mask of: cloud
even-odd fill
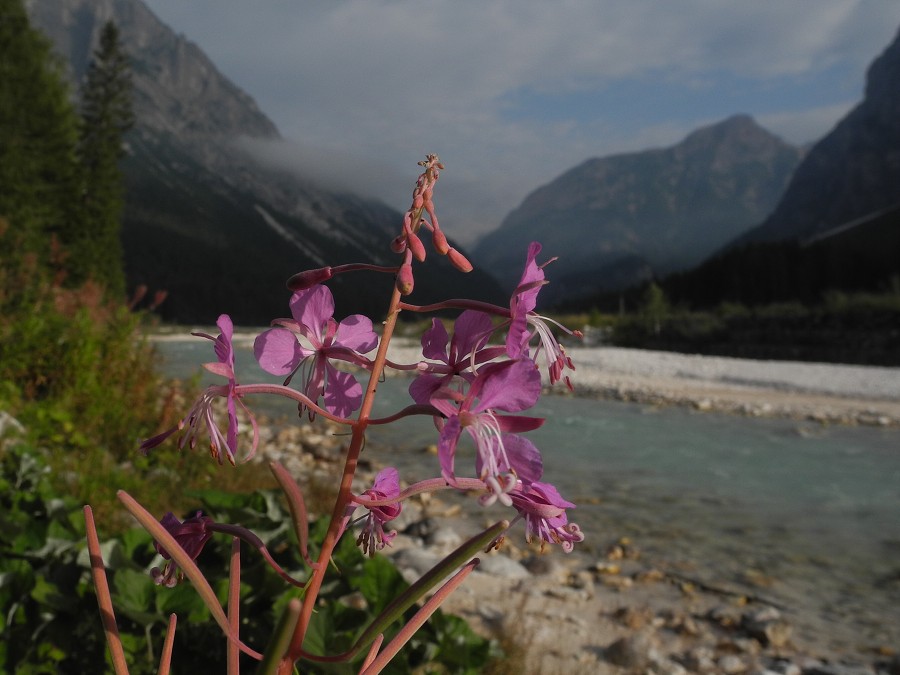
[[[827,134],[836,124],[841,119],[853,109],[858,102],[853,101],[797,111],[790,111],[778,112],[759,116],[758,122],[787,141],[798,145],[802,145],[818,140]]]
[[[892,38],[900,19],[897,0],[729,1],[687,0],[664,3],[652,0],[344,0],[329,2],[278,0],[252,4],[237,0],[146,0],[155,11],[207,51],[221,70],[252,95],[287,137],[304,143],[303,156],[321,155],[315,164],[338,181],[352,166],[373,167],[372,189],[395,206],[394,175],[414,179],[417,161],[427,152],[438,152],[449,166],[441,180],[447,195],[469,194],[462,205],[471,228],[491,218],[494,224],[534,188],[588,157],[674,143],[698,125],[738,112],[748,112],[792,140],[825,125],[824,120],[862,89],[864,68]],[[821,92],[808,103],[778,100],[790,89]],[[734,89],[753,90],[763,97],[755,107],[736,95]],[[617,96],[641,102],[641,107],[623,105]],[[404,186],[400,210],[409,196]],[[662,90],[668,98],[652,97]]]

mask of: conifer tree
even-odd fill
[[[122,297],[125,287],[120,231],[124,197],[123,179],[119,164],[124,154],[124,136],[134,123],[131,101],[131,83],[129,58],[122,47],[116,25],[110,20],[104,25],[81,91],[81,127],[79,154],[84,173],[84,193],[85,225],[72,250],[80,263],[79,276],[94,278],[105,286],[112,296]]]
[[[76,114],[72,106],[61,63],[53,57],[49,42],[31,26],[21,0],[0,0],[0,219],[11,232],[5,238],[5,245],[14,240],[16,245],[0,246],[0,266],[8,269],[28,254],[34,254],[46,265],[51,251],[51,239],[65,240],[66,234],[79,229],[80,172],[76,158],[78,131]]]

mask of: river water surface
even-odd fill
[[[585,552],[599,558],[608,544],[628,535],[641,549],[645,560],[707,583],[745,590],[785,608],[802,640],[850,651],[900,644],[900,430],[863,427],[823,426],[817,423],[695,412],[675,407],[659,407],[554,395],[543,397],[533,414],[548,418],[544,426],[529,435],[544,455],[545,478],[579,507],[570,516],[586,532]],[[421,449],[436,442],[437,434],[429,418],[417,418],[370,430],[371,458],[382,464],[395,464],[409,481],[438,475],[436,458]],[[212,356],[208,341],[159,341],[166,373],[183,378]],[[408,404],[405,378],[390,378],[380,386],[375,416],[386,415]],[[250,408],[297,421],[293,403],[248,400]],[[238,353],[240,381],[274,381],[257,369],[249,351]],[[465,453],[456,466],[466,467]]]

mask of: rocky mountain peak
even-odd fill
[[[675,149],[678,154],[685,156],[696,156],[706,152],[711,159],[711,169],[724,170],[740,162],[770,159],[783,150],[786,144],[779,138],[758,124],[750,115],[738,114],[719,122],[699,129],[689,134]]]
[[[559,257],[571,279],[579,278],[578,287],[567,291],[569,295],[594,288],[626,285],[651,275],[690,267],[765,217],[777,202],[800,158],[800,150],[782,141],[746,115],[737,115],[695,131],[671,147],[590,159],[530,194],[504,221],[500,228],[480,241],[475,251],[476,258],[509,282],[517,272],[520,263],[507,254],[533,239],[544,241],[546,254]],[[562,282],[550,294],[567,292]]]
[[[86,70],[103,25],[112,18],[117,24],[123,44],[132,59],[135,113],[141,128],[184,136],[248,136],[267,139],[279,137],[277,127],[259,109],[253,99],[227,79],[197,45],[175,33],[138,0],[28,0],[26,7],[34,24],[47,34],[70,67],[73,80],[79,82]]]

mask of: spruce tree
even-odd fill
[[[53,56],[49,41],[31,27],[22,0],[0,0],[0,224],[0,229],[9,230],[0,249],[0,267],[9,269],[27,255],[35,255],[46,267],[50,254],[52,237],[64,242],[68,234],[79,230],[81,178],[76,156],[78,133],[77,116],[70,102],[70,94],[60,61]]]
[[[124,153],[124,136],[134,123],[131,101],[130,61],[122,46],[116,25],[110,20],[104,25],[81,91],[81,127],[79,154],[84,174],[84,195],[85,225],[73,248],[79,262],[78,276],[94,278],[105,286],[112,296],[123,296],[125,288],[121,239],[121,221],[124,204],[124,183],[119,165]]]

